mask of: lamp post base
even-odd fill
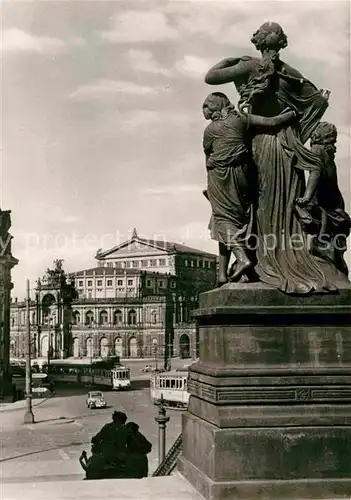
[[[32,411],[31,410],[29,411],[27,410],[24,415],[24,424],[30,424],[34,423],[34,415]]]

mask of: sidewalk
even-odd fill
[[[15,402],[12,402],[0,403],[0,412],[20,410],[24,410],[26,406],[26,399],[22,399]],[[47,398],[33,398],[32,400],[32,404],[33,408],[51,399],[51,397]]]
[[[0,463],[0,478],[1,484],[10,483],[24,483],[41,481],[56,481],[65,480],[68,478],[82,480],[85,475],[80,465],[78,460],[74,459],[48,460],[43,461],[37,460],[34,461],[21,459],[23,460],[11,460]]]
[[[0,427],[1,431],[10,430],[26,427],[30,429],[34,428],[39,429],[44,425],[56,425],[59,423],[67,423],[74,422],[76,415],[71,415],[65,410],[60,409],[58,400],[53,397],[37,399],[32,400],[32,406],[35,422],[32,424],[24,424],[24,415],[26,407],[26,400],[22,400],[4,405],[0,409]],[[63,410],[65,414],[61,414]]]

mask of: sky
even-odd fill
[[[225,92],[235,104],[239,96],[230,84],[218,88],[204,84],[204,75],[211,66],[223,58],[258,54],[249,39],[262,23],[269,20],[279,22],[288,36],[288,47],[282,51],[281,58],[296,68],[320,88],[331,90],[330,105],[323,118],[335,124],[339,131],[337,158],[339,182],[349,212],[351,195],[350,164],[350,3],[346,1],[200,1],[133,0],[119,1],[61,0],[21,1],[2,1],[1,103],[2,109],[1,131],[2,145],[0,196],[0,208],[12,210],[13,253],[20,263],[13,269],[14,297],[23,298],[27,277],[34,283],[57,258],[62,258],[68,272],[94,267],[96,250],[107,249],[129,239],[135,226],[140,236],[180,242],[216,253],[216,243],[210,240],[207,228],[211,208],[201,193],[207,182],[202,149],[202,136],[205,125],[201,110],[203,99],[211,92],[218,90]]]

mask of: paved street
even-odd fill
[[[149,456],[149,468],[151,473],[156,467],[158,462],[158,437],[158,427],[154,419],[157,414],[157,408],[150,401],[148,376],[141,373],[139,363],[132,367],[134,377],[142,375],[143,379],[133,382],[133,390],[126,392],[104,392],[109,408],[100,410],[87,410],[86,403],[87,388],[65,386],[59,387],[56,396],[47,400],[35,400],[33,408],[36,423],[32,425],[23,425],[24,402],[19,402],[2,408],[0,413],[1,439],[1,473],[3,482],[27,481],[31,478],[50,480],[71,476],[83,477],[78,458],[82,450],[90,451],[90,439],[103,425],[111,420],[112,411],[116,409],[123,411],[128,415],[128,419],[135,421],[140,425],[140,429],[153,444],[153,449]],[[167,446],[171,446],[181,430],[181,411],[169,411],[170,421],[168,425]],[[141,365],[146,365],[144,360]]]

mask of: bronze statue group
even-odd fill
[[[206,84],[217,85],[233,82],[240,96],[238,111],[223,92],[215,92],[209,95],[203,105],[204,118],[211,121],[204,133],[203,147],[206,158],[207,188],[204,193],[211,205],[212,213],[210,224],[211,237],[219,243],[218,287],[230,281],[261,281],[289,294],[329,293],[337,291],[338,287],[349,284],[347,266],[343,257],[351,226],[351,219],[345,211],[344,201],[338,186],[335,158],[337,133],[335,125],[320,121],[328,105],[329,91],[319,90],[296,70],[280,60],[279,51],[287,46],[287,37],[278,23],[267,22],[260,27],[251,40],[262,55],[260,59],[246,56],[225,59],[210,69],[205,78]],[[235,263],[228,268],[232,254]],[[309,139],[311,148],[304,146]],[[309,176],[306,184],[305,171]]]
[[[148,463],[147,454],[151,452],[152,445],[140,431],[138,424],[131,422],[126,423],[127,417],[124,412],[115,411],[112,416],[112,421],[104,426],[91,440],[91,455],[89,458],[84,450],[79,459],[80,463],[86,474],[86,479],[90,480],[95,479],[122,478],[142,478],[148,476]]]

